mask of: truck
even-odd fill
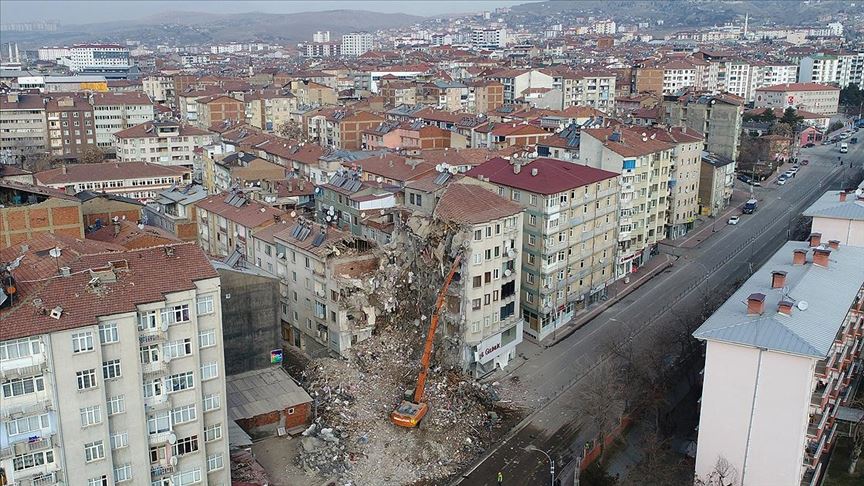
[[[848,153],[848,144],[844,142],[845,143],[841,143],[840,148],[840,153]]]
[[[742,211],[745,214],[751,214],[755,212],[756,211],[758,202],[757,199],[749,199],[744,205]]]

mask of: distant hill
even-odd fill
[[[63,26],[55,33],[4,33],[4,39],[15,40],[34,46],[52,44],[99,41],[110,42],[120,42],[128,39],[176,44],[191,43],[257,41],[290,43],[310,40],[316,31],[330,30],[336,36],[353,31],[373,31],[384,28],[406,26],[422,21],[423,17],[397,13],[393,14],[356,10],[331,10],[331,11],[276,14],[255,12],[239,14],[218,14],[191,12],[165,12],[141,19],[78,25]]]

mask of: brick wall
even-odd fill
[[[273,427],[274,432],[279,426],[283,426],[287,429],[308,425],[311,417],[311,403],[304,403],[298,405],[260,415],[247,419],[243,419],[237,420],[238,425],[245,431],[251,435],[260,435],[261,429]]]
[[[37,234],[47,232],[80,238],[84,237],[80,203],[53,198],[42,203],[31,205],[11,207],[0,209],[0,248],[4,248],[25,243]]]

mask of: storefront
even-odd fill
[[[480,377],[492,372],[498,368],[505,368],[516,355],[515,347],[522,342],[523,324],[523,320],[519,319],[515,325],[504,331],[495,334],[489,337],[478,344],[469,348],[473,353],[473,373],[475,377]]]

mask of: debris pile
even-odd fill
[[[413,484],[444,479],[456,473],[465,465],[479,456],[492,441],[506,429],[505,419],[515,419],[517,414],[498,407],[495,387],[477,383],[461,374],[459,369],[432,367],[427,382],[425,398],[431,408],[417,429],[406,429],[395,426],[389,420],[390,413],[414,386],[419,366],[419,356],[425,329],[407,333],[390,328],[382,330],[354,348],[351,359],[324,358],[313,360],[306,371],[304,385],[314,400],[315,421],[304,433],[301,439],[303,446],[297,457],[297,464],[309,473],[339,478],[342,484]]]
[[[231,475],[232,481],[237,482],[261,485],[267,485],[271,482],[265,470],[250,452],[243,450],[231,451],[230,461],[231,465]]]

